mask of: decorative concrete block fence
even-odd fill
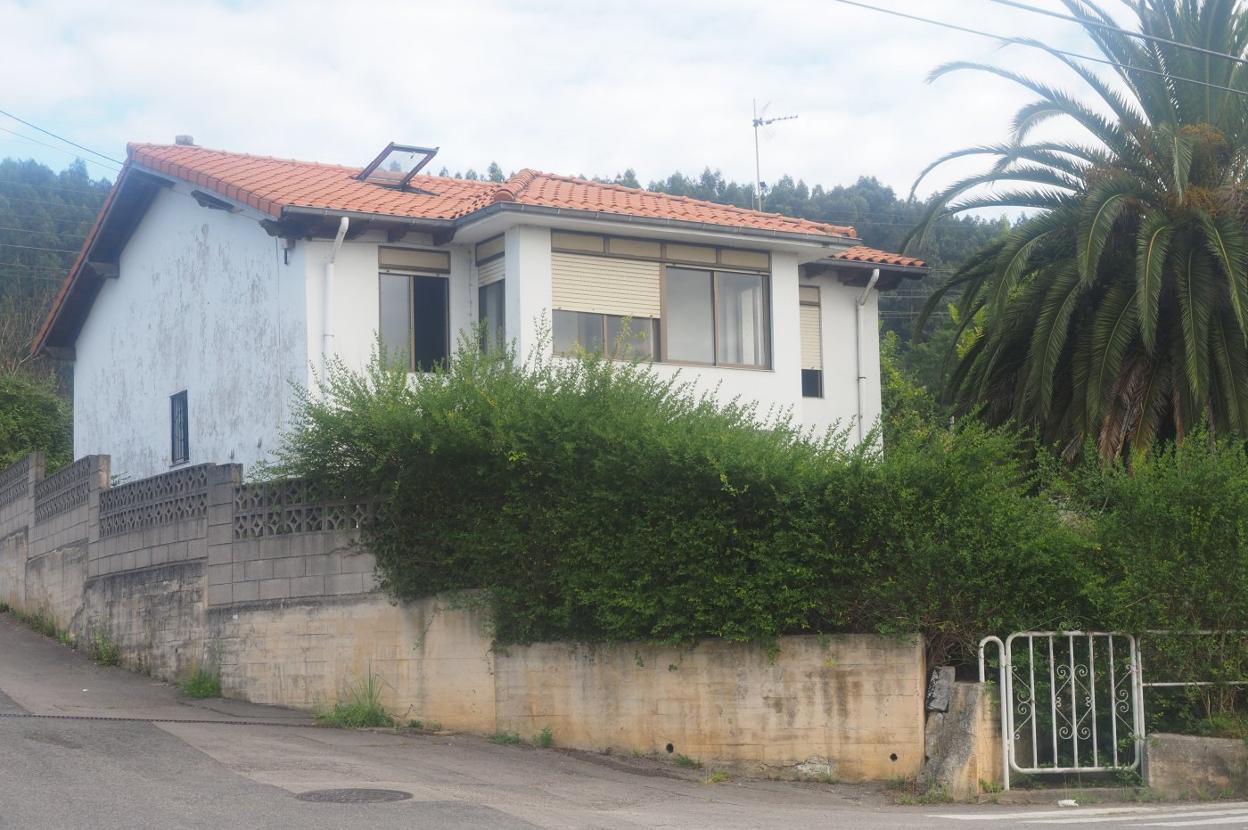
[[[435,599],[398,604],[376,590],[373,556],[358,543],[358,530],[370,515],[368,501],[326,501],[304,482],[244,483],[240,465],[198,465],[110,488],[108,456],[89,456],[48,477],[41,456],[32,454],[0,473],[0,602],[53,616],[58,626],[84,638],[101,631],[120,646],[124,664],[175,680],[201,664],[218,668],[227,696],[310,709],[331,704],[343,688],[373,674],[381,677],[386,707],[397,716],[485,734],[506,731],[528,736],[550,727],[556,744],[584,749],[686,754],[709,763],[730,763],[785,774],[818,767],[842,781],[916,776],[924,760],[924,666],[921,640],[861,635],[780,638],[778,649],[712,640],[684,649],[637,644],[588,645],[549,643],[496,649],[481,612]]]

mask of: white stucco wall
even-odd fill
[[[461,334],[474,326],[474,309],[470,281],[470,249],[464,246],[435,247],[427,237],[411,235],[403,242],[391,244],[369,235],[354,240],[344,241],[336,257],[333,290],[332,352],[350,368],[358,370],[368,365],[377,343],[380,307],[379,247],[406,247],[449,252],[451,259],[448,290],[450,344],[453,352]],[[325,266],[332,247],[332,241],[314,240],[299,243],[298,248],[303,251],[306,270],[307,353],[314,372],[319,374],[323,331],[323,295],[326,271]]]
[[[77,341],[75,373],[75,455],[111,454],[113,471],[138,478],[170,469],[169,397],[185,388],[188,392],[191,462],[238,462],[250,468],[273,451],[290,416],[294,384],[310,386],[320,368],[325,264],[332,244],[326,240],[298,241],[285,262],[283,241],[267,236],[253,215],[205,210],[182,191],[162,191],[122,254],[119,279],[106,281]],[[864,307],[863,343],[855,343],[854,307],[859,291],[830,278],[817,278],[822,300],[824,399],[802,399],[800,376],[799,264],[796,254],[777,251],[772,256],[772,370],[760,370],[654,364],[653,372],[691,383],[694,392],[756,403],[760,417],[770,419],[787,412],[816,432],[853,426],[858,404],[856,350],[861,346],[868,379],[863,407],[868,428],[881,414],[876,291]],[[376,343],[379,310],[378,247],[385,244],[432,249],[431,239],[411,234],[401,243],[389,243],[378,233],[344,242],[337,256],[333,289],[333,350],[352,369],[366,366]],[[518,224],[505,230],[506,329],[522,356],[538,344],[552,311],[550,228]],[[452,345],[477,322],[476,279],[470,243],[444,247],[450,253],[449,298]]]
[[[810,283],[821,287],[825,394],[822,399],[806,399],[801,396],[799,273],[797,256],[789,252],[772,253],[773,369],[766,370],[653,364],[653,372],[689,383],[693,394],[713,393],[721,402],[737,399],[756,403],[759,416],[769,420],[785,412],[820,435],[830,428],[852,428],[856,420],[858,396],[854,307],[861,289],[843,285],[837,279],[822,277]],[[523,357],[541,341],[541,328],[550,324],[553,304],[551,277],[550,228],[518,224],[505,231],[506,333]],[[338,255],[335,280],[335,351],[349,367],[361,368],[367,363],[376,338],[378,307],[377,248],[381,243],[364,239],[345,242]],[[478,315],[471,245],[451,245],[452,263],[450,294],[452,341],[476,324]],[[862,409],[868,431],[880,415],[878,352],[878,293],[873,291],[863,309],[863,358],[868,380]],[[299,243],[306,252],[308,283],[308,350],[314,365],[319,365],[321,289],[330,242]],[[409,237],[408,245],[428,248]]]
[[[862,340],[860,346],[856,342],[855,306],[863,288],[844,285],[832,277],[819,277],[805,283],[820,287],[824,384],[824,398],[801,398],[801,420],[821,434],[830,428],[852,430],[851,439],[857,437],[857,349],[861,346],[864,371],[867,378],[864,390],[863,409],[864,433],[870,431],[878,422],[881,412],[881,396],[879,362],[878,291],[871,291],[862,309]],[[793,372],[800,378],[800,369]]]
[[[268,236],[252,217],[204,209],[183,191],[161,191],[122,253],[119,278],[106,281],[75,343],[74,392],[75,456],[104,452],[112,456],[112,472],[138,478],[170,470],[170,396],[184,389],[188,392],[190,463],[234,461],[250,466],[276,446],[280,430],[289,415],[290,381],[308,382],[303,251],[292,252],[290,265],[284,265],[280,241]]]

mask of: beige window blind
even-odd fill
[[[821,307],[818,287],[802,286],[800,290],[800,338],[802,369],[822,370]]]
[[[478,271],[478,285],[485,285],[504,278],[505,270],[505,259],[501,257],[479,266]]]
[[[634,317],[656,318],[660,316],[660,282],[661,268],[660,263],[556,252],[552,252],[553,305],[555,309]]]

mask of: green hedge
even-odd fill
[[[705,637],[767,641],[781,634],[842,631],[921,632],[928,637],[931,660],[965,659],[983,632],[1078,622],[1085,613],[1082,570],[1090,542],[1063,520],[1052,500],[1032,496],[1046,485],[1019,462],[1015,437],[968,422],[953,430],[903,430],[885,452],[847,449],[842,435],[815,439],[782,419],[759,429],[759,414],[738,404],[695,397],[677,382],[662,382],[639,366],[591,358],[520,366],[510,354],[461,349],[447,371],[410,384],[405,374],[372,366],[362,375],[334,368],[321,395],[305,397],[274,474],[313,478],[340,494],[382,493],[385,516],[368,533],[385,587],[400,599],[471,589],[486,598],[500,642],[626,640],[686,643]]]

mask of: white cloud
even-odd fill
[[[710,166],[739,181],[753,178],[751,98],[770,103],[769,113],[801,116],[767,130],[763,146],[764,180],[786,173],[829,186],[872,174],[904,193],[921,167],[951,148],[1004,139],[1013,110],[1031,98],[1003,81],[962,73],[928,86],[927,72],[950,59],[1000,62],[1050,78],[1064,77],[1052,59],[1024,48],[1001,51],[993,42],[822,0],[636,0],[632,2],[460,0],[456,2],[264,0],[231,3],[69,0],[53,3],[0,0],[1,77],[17,81],[0,90],[0,106],[116,157],[127,140],[170,142],[176,133],[190,133],[204,146],[361,165],[390,139],[442,146],[436,166],[482,169],[492,159],[508,170],[528,166],[564,173],[612,174],[632,166],[643,180]],[[1007,34],[1033,36],[1065,48],[1090,49],[1072,25],[979,0],[868,0],[878,5]],[[0,155],[34,155],[57,166],[67,159],[0,134]]]

